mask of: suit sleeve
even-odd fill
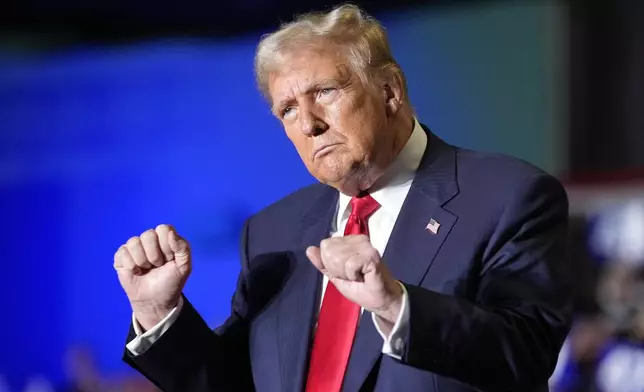
[[[178,317],[164,334],[141,355],[134,355],[126,348],[123,360],[142,374],[162,390],[166,392],[215,392],[233,391],[245,392],[254,390],[251,373],[248,343],[248,310],[246,280],[249,268],[246,248],[249,222],[247,222],[242,235],[241,248],[242,269],[239,276],[237,288],[232,300],[232,309],[231,314],[224,324],[215,330],[211,330],[187,299],[184,296],[184,304]],[[132,324],[127,340],[131,341],[136,335]]]
[[[405,351],[402,361],[406,364],[457,380],[483,390],[528,390],[532,387],[545,385],[555,366],[560,348],[570,328],[571,310],[570,275],[567,250],[568,201],[564,189],[556,179],[544,174],[526,180],[516,191],[501,213],[494,231],[482,255],[475,303],[407,284],[410,315]]]

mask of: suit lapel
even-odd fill
[[[396,222],[383,257],[394,277],[404,283],[417,285],[422,281],[432,264],[437,253],[458,218],[442,207],[458,193],[458,187],[456,181],[456,150],[428,131],[428,150],[425,155]]]
[[[428,272],[439,249],[458,218],[441,207],[458,193],[455,172],[455,150],[426,129],[428,136],[428,145],[409,192],[406,198],[388,242],[383,258],[395,278],[407,284],[418,285]],[[381,354],[383,341],[373,324],[371,312],[364,312],[361,318],[342,391],[358,392]],[[435,234],[426,228],[432,219],[439,224]]]
[[[309,353],[312,334],[318,308],[321,284],[321,275],[308,259],[304,250],[311,245],[318,245],[322,239],[328,237],[337,205],[338,192],[331,188],[325,188],[322,195],[313,203],[313,207],[301,219],[302,228],[293,242],[301,247],[292,253],[293,261],[293,272],[283,289],[278,314],[278,353],[283,391],[299,392],[303,390],[309,359]]]

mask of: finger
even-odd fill
[[[323,262],[320,248],[315,246],[309,246],[306,250],[306,254],[311,262],[321,273],[326,274],[326,269]]]
[[[122,269],[126,268],[124,262],[123,257],[124,259],[124,252],[128,249],[124,246],[126,245],[121,245],[117,250],[114,255],[114,260],[113,267],[118,270],[118,269]]]
[[[190,269],[190,252],[189,245],[187,241],[177,234],[175,230],[171,230],[168,234],[168,242],[170,247],[174,254],[175,263],[179,269],[183,272],[185,272]]]
[[[187,254],[189,250],[189,246],[186,240],[181,237],[181,236],[177,234],[175,230],[170,230],[168,234],[168,243],[171,250],[176,257],[179,255],[183,255]]]
[[[147,260],[153,265],[157,267],[163,265],[165,261],[159,245],[159,239],[155,230],[150,229],[145,232],[141,234],[140,238]]]
[[[136,265],[144,269],[148,269],[153,268],[151,264],[148,260],[142,245],[139,237],[132,237],[126,242],[127,249],[133,260]]]
[[[324,266],[327,277],[336,277],[342,279],[347,279],[345,272],[345,268],[344,263],[350,253],[353,252],[353,247],[346,247],[342,237],[336,238],[328,238],[321,241],[320,248],[320,257]]]
[[[166,261],[170,261],[174,260],[174,253],[170,247],[168,240],[168,232],[175,230],[171,225],[163,224],[157,226],[155,230],[157,234],[159,241],[159,245],[162,252]]]
[[[120,269],[124,268],[123,262],[122,257],[123,259],[123,249],[126,249],[124,245],[121,245],[117,250],[114,255],[113,260],[113,267],[116,269]]]
[[[133,273],[137,273],[140,269],[134,262],[130,254],[126,245],[121,245],[117,251],[114,258],[114,268],[118,271],[129,271]]]
[[[344,275],[346,278],[346,280],[358,282],[364,281],[364,277],[362,272],[363,268],[363,264],[360,258],[355,256],[353,256],[344,263]]]
[[[368,236],[360,234],[361,235],[351,235],[342,237],[338,237],[338,243],[333,245],[338,248],[338,251],[345,253],[352,253],[361,252],[369,248],[373,248]]]

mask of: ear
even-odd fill
[[[393,116],[399,111],[402,106],[404,97],[403,86],[401,79],[397,73],[393,73],[385,82],[383,86],[383,95],[388,115]]]

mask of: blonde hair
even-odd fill
[[[268,75],[278,69],[282,57],[290,51],[294,51],[308,45],[318,45],[329,43],[337,46],[346,57],[352,69],[366,87],[374,78],[398,78],[401,85],[404,101],[408,103],[406,80],[400,67],[393,57],[385,30],[377,20],[369,16],[355,5],[346,4],[337,7],[328,12],[318,12],[301,15],[291,22],[284,24],[276,31],[263,37],[258,44],[255,57],[255,75],[258,86],[263,95],[270,101],[268,86]]]

